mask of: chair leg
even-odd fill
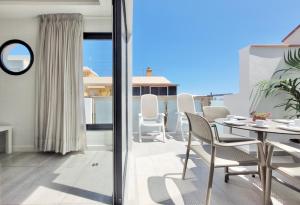
[[[190,150],[188,146],[186,153],[185,161],[183,171],[182,178],[184,181],[186,172],[189,156]]]
[[[266,184],[264,192],[264,205],[268,205],[272,204],[271,201],[271,192],[272,176],[272,170],[269,168],[267,168],[266,175]]]
[[[179,123],[179,117],[177,117],[176,124],[176,128],[175,131],[177,135]]]
[[[224,167],[225,179],[224,178],[225,183],[228,183],[229,179],[229,174],[228,176],[229,171],[229,167]]]
[[[213,180],[214,170],[214,166],[210,166],[209,177],[208,185],[207,190],[206,201],[206,205],[210,205],[211,198],[212,188]]]
[[[182,123],[181,121],[180,123],[180,129],[182,140],[185,141],[185,137],[183,132]]]
[[[139,139],[138,139],[140,143],[142,142],[141,137],[141,124],[139,124]]]
[[[163,141],[164,143],[165,141],[165,128],[164,123],[161,128],[162,129]]]

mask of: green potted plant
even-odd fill
[[[284,61],[288,67],[280,69],[275,72],[270,80],[266,80],[258,82],[254,89],[253,88],[251,96],[252,100],[252,105],[258,102],[262,96],[266,98],[271,96],[275,96],[281,94],[285,94],[286,97],[283,102],[275,106],[275,108],[282,108],[289,113],[289,118],[300,118],[300,48],[295,50],[289,50],[284,56]]]

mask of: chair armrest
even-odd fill
[[[218,142],[214,142],[214,145],[222,147],[228,147],[239,146],[248,145],[257,144],[261,144],[262,146],[262,142],[258,140],[251,140],[253,141],[249,141],[235,142],[230,142],[226,143]]]
[[[163,116],[164,118],[165,114],[163,113],[159,113],[159,116]]]
[[[143,117],[141,113],[139,113],[138,116],[139,116],[139,120],[142,121],[143,119]]]
[[[300,158],[300,149],[298,149],[294,147],[278,142],[271,141],[267,141],[267,146],[271,147],[275,147],[280,149],[286,152],[295,157]]]
[[[217,125],[214,123],[210,123],[210,126],[214,128],[217,128]]]
[[[196,112],[195,114],[200,116],[203,117],[203,112]]]
[[[158,115],[160,120],[163,121],[164,121],[165,114],[163,113],[159,113]]]
[[[185,113],[183,112],[176,112],[177,115],[181,116],[185,116]]]

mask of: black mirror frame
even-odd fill
[[[2,44],[0,48],[0,66],[4,72],[5,72],[11,75],[21,75],[25,73],[30,69],[33,64],[34,60],[34,55],[32,50],[30,46],[25,42],[21,40],[15,39],[11,39],[13,40],[9,40]],[[26,47],[28,50],[30,54],[30,61],[28,66],[23,70],[19,72],[13,72],[6,67],[2,61],[2,57],[1,56],[3,51],[5,47],[11,44],[15,44],[13,43],[17,43],[22,45]]]

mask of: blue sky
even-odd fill
[[[93,69],[99,76],[112,76],[112,41],[110,40],[100,40],[102,41],[96,40],[86,40],[84,41],[83,50],[83,56],[84,54],[83,62],[84,66],[86,66]]]
[[[13,46],[13,49],[9,50],[11,56],[12,55],[28,55],[30,54],[27,48],[24,46],[20,44],[16,44],[14,48]]]
[[[229,0],[212,0],[208,1],[192,0],[134,0],[133,57],[133,70],[134,75],[144,75],[147,66],[152,66],[154,75],[166,77],[174,83],[179,84],[179,92],[188,92],[194,94],[200,94],[238,92],[239,86],[239,61],[238,50],[250,44],[265,44],[280,43],[282,38],[300,23],[300,0],[253,0],[249,1]]]

